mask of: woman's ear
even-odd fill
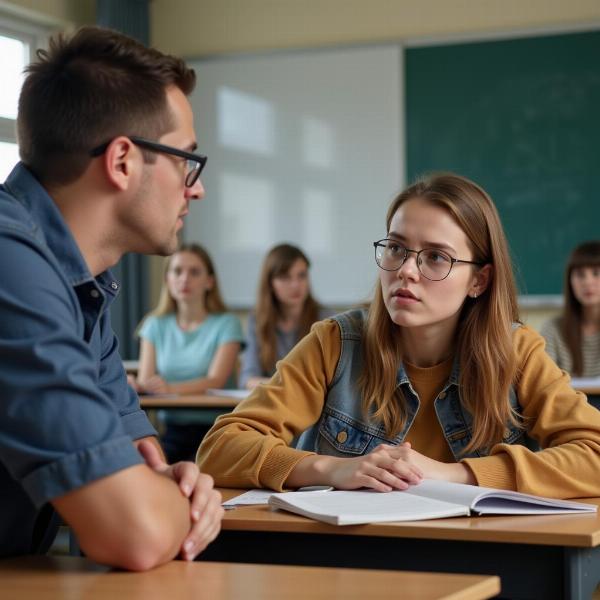
[[[475,298],[484,293],[491,281],[493,274],[493,266],[488,263],[476,271],[474,275],[473,280],[468,293],[470,297]]]
[[[209,275],[211,276],[208,276],[206,286],[206,291],[212,291],[214,287],[215,279],[213,275]]]

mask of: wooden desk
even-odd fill
[[[140,395],[140,404],[142,408],[147,409],[193,408],[196,409],[213,409],[234,408],[241,400],[237,398],[224,396],[202,395],[151,395],[150,396]]]
[[[126,372],[129,374],[137,375],[137,373],[139,369],[139,360],[123,360],[123,366]]]
[[[600,386],[594,387],[596,386],[591,386],[587,387],[580,387],[574,388],[580,391],[589,396],[596,396],[600,395]]]
[[[580,385],[573,381],[573,387],[578,391],[582,392],[587,395],[588,402],[596,408],[600,410],[600,385]]]
[[[174,561],[147,573],[133,573],[111,570],[83,559],[67,557],[27,557],[19,559],[0,561],[0,597],[24,600],[77,599],[96,600],[115,598],[150,600],[156,598],[192,598],[200,600],[278,600],[282,598],[321,600],[361,600],[371,598],[384,600],[402,598],[408,600],[439,600],[446,599],[479,600],[493,597],[500,592],[499,577],[466,575],[299,567]]]
[[[225,512],[222,534],[200,557],[205,560],[270,562],[268,563],[410,570],[421,570],[463,573],[496,574],[501,577],[503,597],[551,599],[555,598],[588,599],[600,580],[600,514],[572,515],[512,516],[457,518],[415,522],[387,523],[338,527],[281,511],[274,511],[265,506],[241,506]],[[243,491],[221,489],[225,500]],[[250,554],[249,548],[260,548],[259,552]],[[600,504],[600,499],[583,501]]]
[[[573,388],[584,393],[589,396],[600,396],[600,377],[592,378],[583,378],[573,377],[571,381]]]

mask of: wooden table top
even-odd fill
[[[269,531],[313,533],[322,533],[340,535],[354,535],[471,541],[500,542],[567,546],[588,548],[600,546],[600,513],[564,515],[459,517],[421,521],[340,526],[332,525],[262,505],[240,506],[226,511],[222,524],[222,530]],[[218,488],[225,501],[247,490]],[[600,506],[600,498],[592,499],[587,498],[580,501]]]
[[[500,592],[500,580],[496,576],[331,568],[200,562],[173,561],[148,572],[138,573],[111,570],[82,558],[66,557],[24,557],[0,561],[0,597],[24,600],[87,599],[125,598],[129,600],[145,600],[171,598],[192,598],[200,600],[273,600],[283,598],[321,600],[361,600],[371,598],[384,600],[401,597],[406,600],[479,600],[493,597]]]
[[[168,408],[201,408],[205,409],[232,408],[236,406],[240,402],[239,398],[224,396],[207,395],[201,394],[177,395],[170,395],[139,395],[141,407],[145,409]]]
[[[589,396],[600,395],[600,377],[585,377],[587,378],[572,377],[571,382],[573,388],[584,393]]]
[[[163,395],[139,395],[141,408],[148,409],[181,408],[195,408],[208,409],[231,408],[235,407],[242,399],[225,395],[221,396],[205,394],[194,394],[184,395],[167,394]],[[600,387],[587,387],[585,388],[575,388],[587,395],[600,395]]]
[[[578,386],[574,388],[578,391],[580,391],[589,396],[598,395],[600,395],[600,386]]]

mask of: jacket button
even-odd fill
[[[338,442],[342,444],[347,440],[348,436],[348,435],[346,431],[341,431],[337,434],[336,438]]]
[[[438,398],[443,400],[444,399],[446,398],[447,394],[447,393],[443,391],[444,392],[441,392],[438,396]]]

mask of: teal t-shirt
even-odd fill
[[[224,344],[232,342],[242,343],[244,337],[239,319],[234,315],[226,313],[211,314],[193,331],[184,331],[178,326],[175,313],[158,317],[148,317],[141,327],[140,336],[153,344],[155,351],[157,373],[168,382],[179,382],[207,376],[210,365],[219,347]],[[166,411],[166,421],[173,423],[192,423],[204,422],[206,418],[198,419],[199,411],[176,410],[178,411]],[[225,387],[236,388],[235,374],[232,374]]]

